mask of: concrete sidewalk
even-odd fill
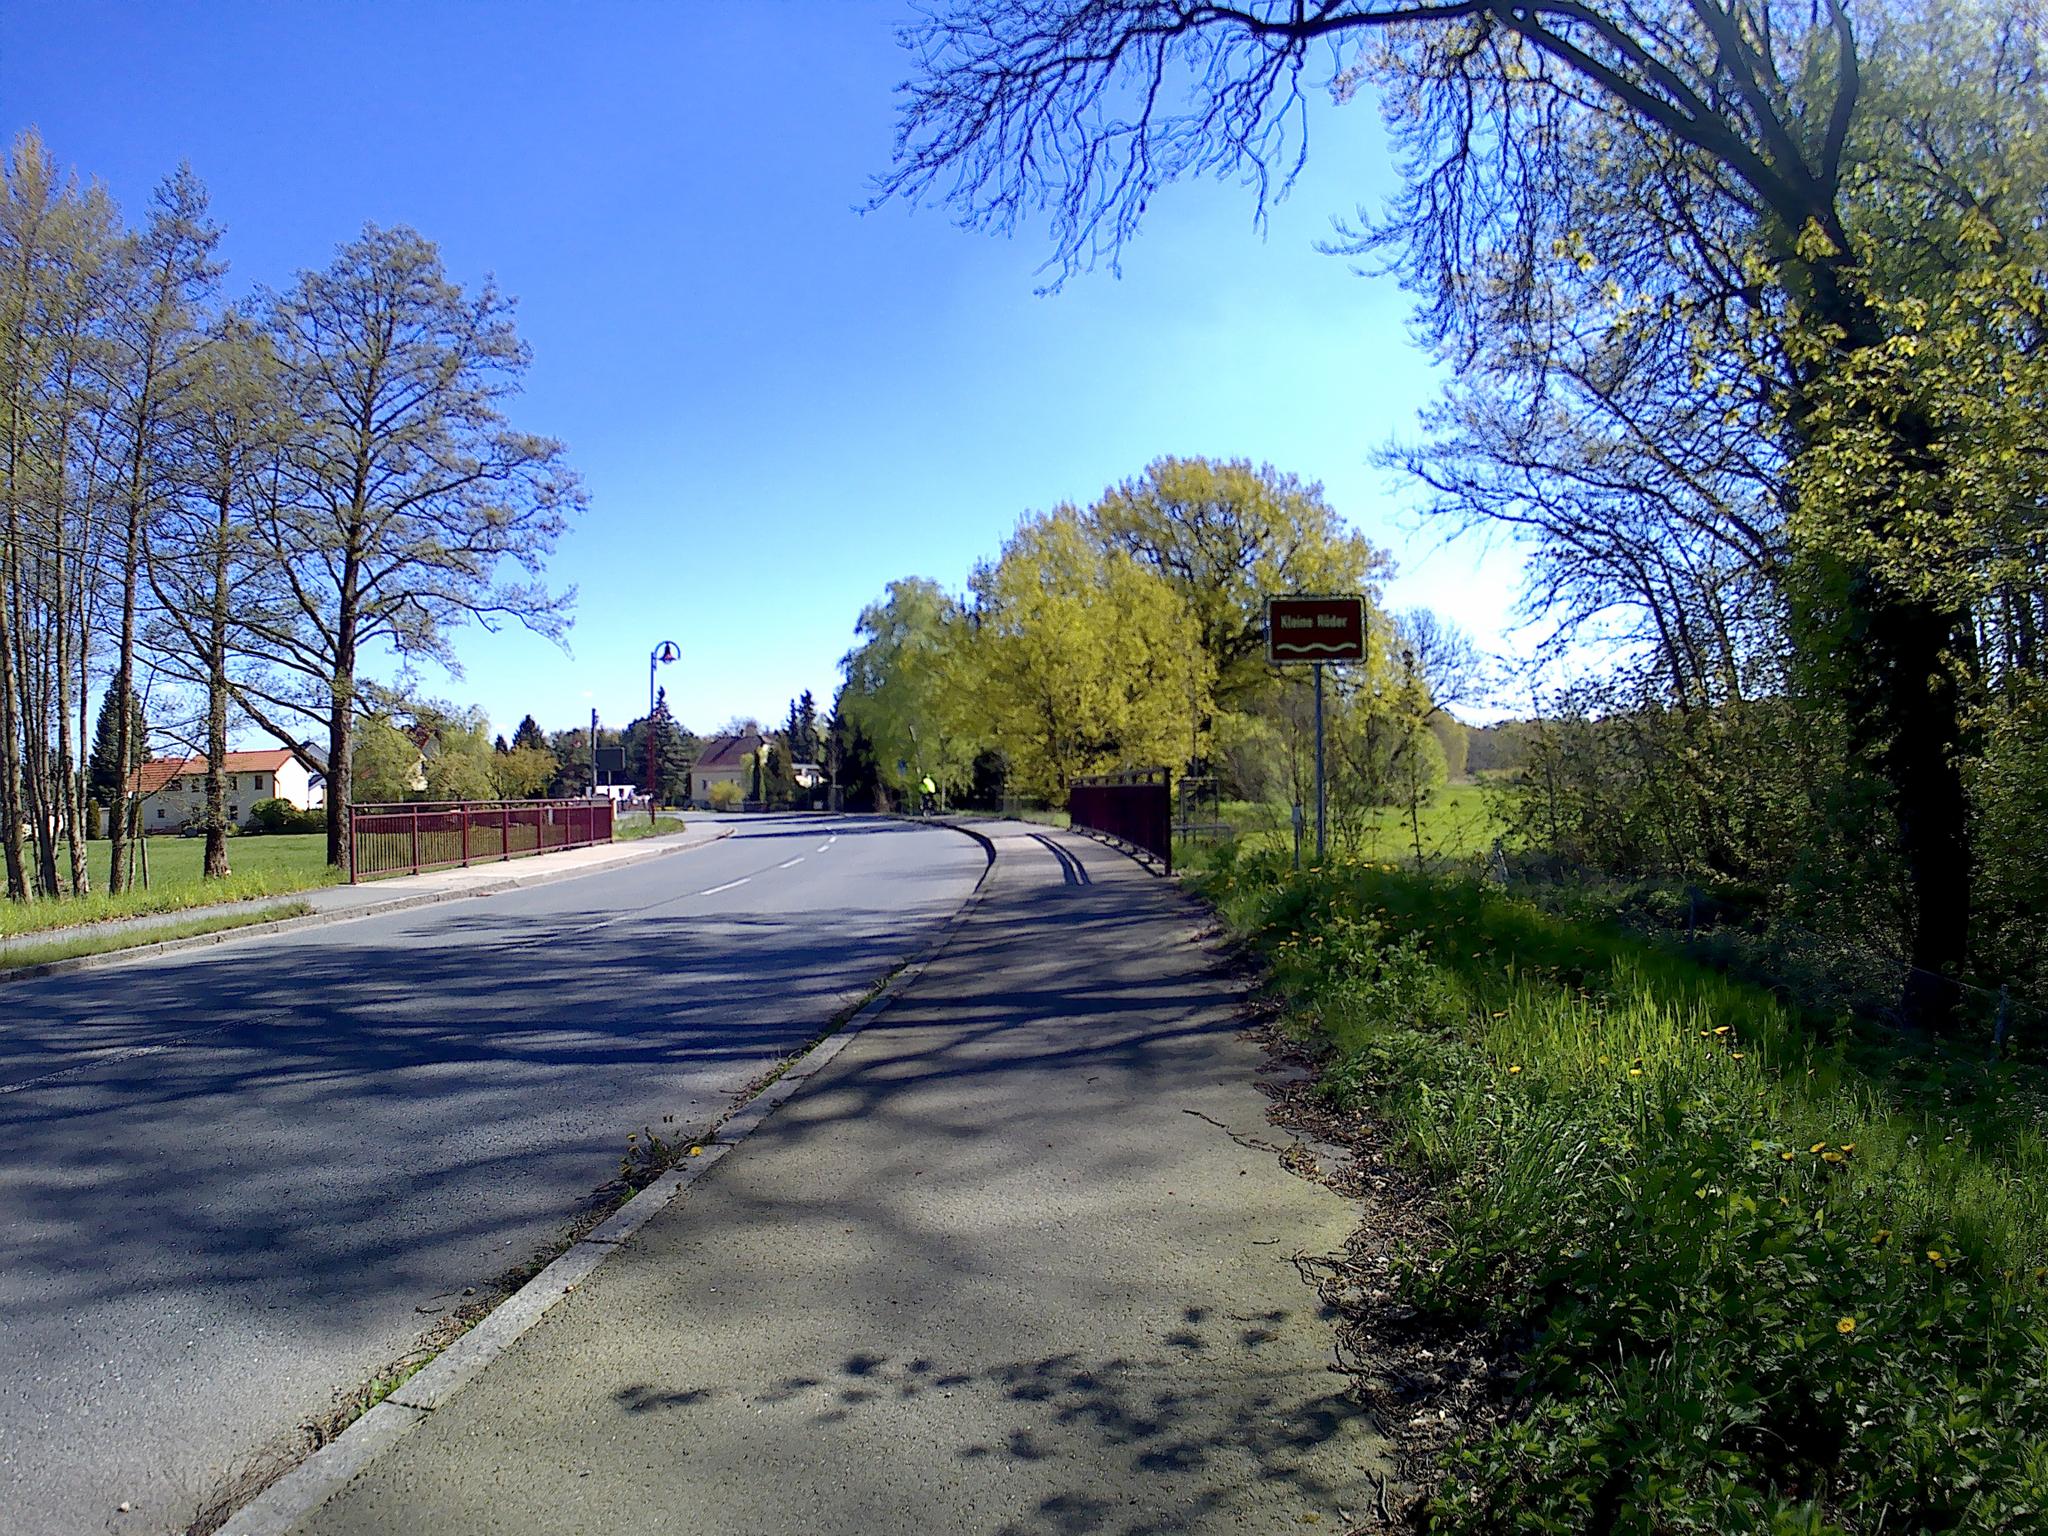
[[[359,916],[442,899],[454,899],[579,875],[701,845],[732,834],[732,821],[706,820],[690,822],[678,833],[410,875],[395,876],[355,885],[326,885],[240,901],[211,904],[97,923],[33,930],[0,939],[0,960],[16,949],[30,949],[79,937],[129,933],[137,946],[151,942],[150,931],[215,916],[254,914],[306,903],[314,916]]]
[[[1283,1142],[1265,1122],[1258,1049],[1237,1038],[1236,987],[1197,940],[1197,917],[1177,891],[1110,850],[1064,834],[1007,824],[981,827],[999,851],[983,901],[924,975],[790,1100],[458,1394],[423,1419],[297,1529],[310,1535],[723,1531],[735,1536],[1198,1532],[1344,1529],[1368,1513],[1386,1449],[1331,1371],[1329,1330],[1290,1256],[1340,1248],[1353,1224],[1349,1205],[1241,1142]]]

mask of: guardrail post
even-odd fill
[[[500,805],[501,827],[501,860],[507,861],[511,858],[510,841],[510,806]]]
[[[461,830],[461,866],[467,868],[470,863],[470,811],[465,805],[457,809]]]
[[[417,875],[420,871],[420,839],[419,812],[416,806],[411,813],[411,873]]]

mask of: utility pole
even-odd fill
[[[598,711],[593,707],[591,715],[589,741],[590,749],[590,768],[592,776],[590,795],[592,799],[598,798],[598,736],[599,722]]]

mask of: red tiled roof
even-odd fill
[[[181,759],[157,759],[139,765],[134,776],[132,792],[145,795],[158,791],[174,779],[184,776],[203,774],[207,768],[207,758],[201,756]],[[224,755],[222,767],[224,772],[275,772],[293,760],[296,754],[287,749],[231,752]]]

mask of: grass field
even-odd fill
[[[1424,861],[1472,856],[1488,850],[1500,829],[1482,787],[1475,784],[1450,784],[1438,791],[1417,817]],[[1378,807],[1349,823],[1333,814],[1330,831],[1332,851],[1344,856],[1379,862],[1414,861],[1416,832],[1405,811]],[[1285,805],[1227,801],[1222,804],[1222,819],[1232,825],[1241,850],[1248,854],[1277,851],[1293,854],[1290,811]],[[1312,856],[1314,831],[1312,806],[1304,832],[1304,857]]]
[[[325,864],[325,838],[318,834],[231,838],[228,848],[232,876],[224,882],[202,881],[203,838],[159,837],[147,838],[138,854],[147,859],[148,887],[117,894],[105,892],[111,861],[111,844],[102,840],[89,846],[89,870],[98,890],[85,897],[22,903],[0,902],[0,937],[136,916],[176,911],[199,905],[285,894],[333,882],[340,877]]]
[[[1279,859],[1219,850],[1202,882],[1229,921],[1265,953],[1294,1027],[1326,1046],[1325,1097],[1386,1124],[1441,1195],[1444,1240],[1401,1277],[1403,1303],[1496,1340],[1515,1376],[1497,1428],[1457,1453],[1431,1510],[1431,1530],[1454,1532],[1853,1533],[2040,1529],[2048,1489],[2048,1101],[2024,1068],[1791,1013],[1768,992],[1732,981],[1608,926],[1557,918],[1481,885],[1359,861],[1293,876]]]

